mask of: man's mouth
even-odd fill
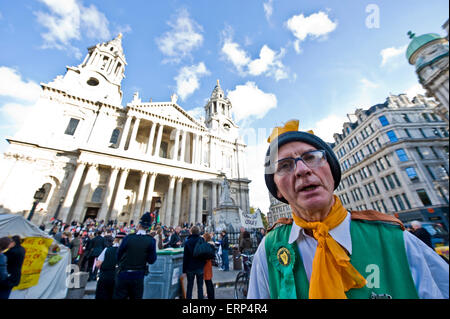
[[[318,188],[321,185],[312,184],[308,184],[310,185],[301,186],[298,190],[299,192],[312,191]]]

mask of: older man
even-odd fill
[[[266,158],[265,181],[270,192],[275,198],[290,205],[293,213],[292,219],[279,220],[282,225],[270,231],[263,239],[256,253],[252,266],[248,298],[278,298],[282,299],[301,298],[319,299],[416,298],[449,298],[449,267],[438,255],[415,236],[406,231],[399,220],[389,215],[374,211],[348,212],[333,193],[340,183],[341,174],[339,162],[329,145],[312,133],[298,131],[298,121],[290,121],[282,128],[275,128],[268,140],[270,144]]]

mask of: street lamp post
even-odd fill
[[[57,208],[54,215],[54,219],[57,220],[62,204],[64,201],[65,197],[63,196],[62,196],[59,201]]]
[[[46,191],[43,187],[41,187],[35,192],[34,196],[34,200],[32,208],[27,219],[29,221],[31,221],[35,211],[36,207],[41,200],[45,197]]]

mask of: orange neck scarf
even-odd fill
[[[294,222],[299,226],[305,229],[312,229],[314,238],[318,241],[318,244],[314,258],[310,282],[309,295],[309,299],[347,299],[345,292],[352,288],[362,288],[366,283],[365,279],[353,266],[350,262],[350,258],[342,247],[330,236],[328,231],[334,228],[343,222],[347,215],[347,211],[341,203],[338,197],[334,195],[335,202],[328,216],[322,222],[308,222],[293,214]]]

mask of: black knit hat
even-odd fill
[[[149,212],[145,212],[147,213],[143,214],[141,218],[139,223],[145,228],[150,228],[151,226],[152,220],[151,216]]]
[[[280,135],[271,141],[266,154],[265,167],[265,179],[266,185],[271,194],[277,199],[285,203],[289,203],[283,198],[279,198],[277,195],[277,188],[274,182],[274,163],[277,157],[278,150],[281,146],[290,142],[297,141],[303,142],[313,146],[319,150],[324,150],[326,153],[326,159],[329,164],[334,181],[334,189],[336,189],[339,185],[341,177],[341,171],[339,163],[333,150],[327,143],[315,135],[306,132],[298,131],[288,131]]]

